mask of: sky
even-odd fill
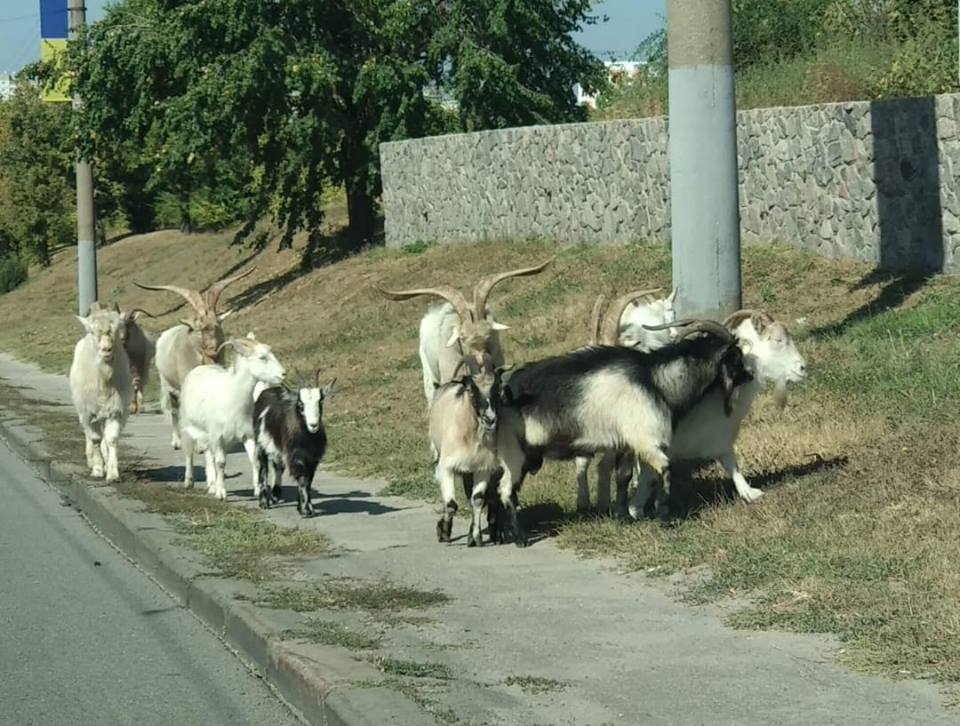
[[[576,36],[577,40],[603,59],[627,59],[646,35],[664,25],[665,0],[602,0],[595,4],[592,13],[610,18],[607,22],[588,27]],[[0,0],[0,73],[15,71],[39,58],[39,0]],[[103,9],[109,0],[86,0],[89,21],[95,21],[103,16]]]

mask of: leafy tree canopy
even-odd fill
[[[321,195],[325,185],[342,183],[346,187],[351,236],[357,244],[373,236],[380,180],[377,150],[381,142],[425,135],[443,128],[475,129],[584,119],[582,110],[575,105],[572,88],[577,81],[591,89],[602,83],[603,69],[598,60],[571,40],[571,32],[594,19],[588,14],[591,0],[194,0],[120,0],[89,31],[84,53],[75,47],[72,63],[78,90],[86,102],[80,123],[88,154],[105,155],[118,140],[137,139],[152,150],[152,176],[173,186],[185,177],[204,179],[198,168],[215,174],[221,161],[241,157],[246,165],[242,183],[249,202],[247,224],[237,238],[248,237],[256,221],[268,213],[284,231],[281,245],[289,245],[298,229],[309,231],[310,248],[321,243]],[[456,100],[454,124],[439,110],[438,97]]]

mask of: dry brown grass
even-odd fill
[[[730,593],[755,598],[756,606],[735,616],[735,625],[833,632],[848,642],[844,658],[864,669],[960,681],[960,537],[960,439],[953,425],[960,389],[954,354],[960,329],[960,283],[956,279],[902,280],[871,273],[863,264],[828,261],[779,247],[744,250],[744,302],[768,310],[795,330],[812,373],[783,415],[762,401],[744,432],[739,450],[745,475],[768,492],[754,507],[732,500],[730,488],[714,470],[678,477],[675,508],[686,516],[669,528],[646,522],[633,525],[572,515],[575,493],[570,465],[550,464],[524,487],[523,500],[535,532],[557,533],[560,543],[584,553],[615,554],[631,567],[668,571],[707,564],[711,574],[687,595],[702,599]],[[509,359],[519,362],[570,349],[585,343],[591,305],[595,294],[669,282],[669,251],[658,247],[560,247],[543,240],[420,248],[414,252],[373,250],[300,276],[298,251],[253,255],[259,270],[232,290],[226,304],[240,307],[226,325],[229,334],[259,333],[289,366],[308,370],[319,364],[340,388],[327,407],[333,460],[349,473],[387,477],[398,491],[434,497],[422,420],[424,409],[416,349],[417,322],[427,302],[392,303],[378,298],[371,285],[408,285],[444,282],[468,287],[480,273],[528,264],[558,252],[558,260],[547,274],[505,282],[492,296],[499,318],[515,327],[503,336]],[[132,279],[202,286],[245,262],[246,253],[226,247],[227,236],[190,236],[163,233],[119,242],[100,252],[103,297],[162,311],[180,303],[170,295],[137,291]],[[27,286],[0,298],[0,348],[63,371],[80,328],[73,319],[74,267],[64,256],[50,270],[36,271]],[[177,310],[147,324],[156,331],[176,321]]]

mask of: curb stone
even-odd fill
[[[236,583],[224,588],[225,581],[205,577],[202,569],[161,534],[162,527],[144,526],[135,519],[163,521],[160,516],[136,510],[136,501],[123,498],[108,486],[91,486],[83,482],[83,469],[58,461],[43,448],[43,438],[31,434],[29,427],[0,407],[0,438],[25,460],[108,540],[218,636],[230,648],[303,720],[313,726],[370,726],[386,724],[434,726],[435,720],[408,698],[385,686],[352,685],[342,679],[345,674],[367,670],[374,681],[380,678],[378,671],[334,652],[332,648],[283,640],[277,628],[266,622],[257,608],[234,598]]]

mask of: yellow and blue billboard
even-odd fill
[[[40,0],[41,40],[40,56],[43,63],[51,62],[56,65],[66,51],[69,28],[68,0]],[[65,77],[60,76],[58,81],[43,88],[42,96],[45,101],[56,102],[66,102],[71,100],[67,92],[69,83]]]

